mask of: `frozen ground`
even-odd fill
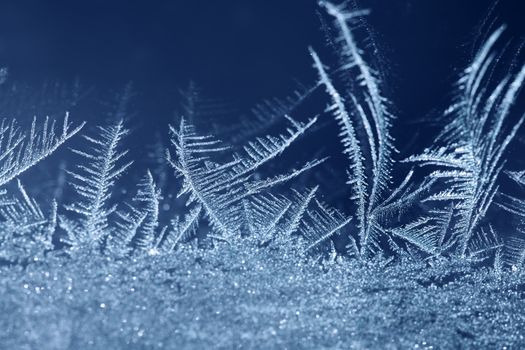
[[[170,257],[147,257],[140,260],[110,261],[102,257],[88,256],[73,260],[59,257],[30,263],[24,268],[3,266],[0,271],[0,349],[349,349],[414,349],[481,348],[516,349],[525,347],[525,273],[518,271],[500,273],[457,265],[435,268],[407,262],[402,264],[379,262],[365,264],[347,262],[321,267],[300,259],[291,252],[277,249],[256,249],[247,241],[205,250],[187,247]]]

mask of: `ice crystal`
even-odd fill
[[[67,112],[61,129],[51,117],[40,125],[35,118],[26,132],[14,119],[0,121],[0,349],[115,349],[300,348],[525,348],[524,284],[525,254],[525,200],[519,194],[525,184],[525,171],[506,169],[505,154],[521,129],[524,116],[515,113],[525,77],[525,66],[499,67],[506,61],[498,49],[504,26],[490,34],[460,76],[451,105],[442,114],[442,130],[425,150],[397,162],[392,129],[395,125],[393,102],[387,96],[386,83],[363,39],[363,22],[370,12],[322,1],[319,7],[325,26],[337,62],[329,62],[329,53],[309,48],[317,79],[284,99],[271,99],[257,106],[238,126],[218,127],[206,118],[222,105],[203,99],[193,83],[186,93],[178,122],[169,128],[167,147],[160,136],[156,145],[144,152],[151,156],[147,167],[125,146],[133,91],[131,83],[117,97],[108,123],[86,131],[83,123],[71,124]],[[282,171],[277,167],[301,140],[309,140],[318,120],[335,120],[339,129],[350,197],[333,204],[322,185],[306,175],[330,170],[324,157],[315,155]],[[83,135],[69,150],[77,159],[73,165],[65,161],[53,193],[72,192],[68,195],[42,200],[46,194],[21,177],[82,130]],[[318,91],[327,108],[317,116],[295,116],[302,103],[320,103],[312,97]],[[61,102],[70,107],[81,99],[78,87]],[[504,182],[510,178],[515,186],[516,192],[506,191]],[[0,71],[0,85],[9,84],[3,67]],[[489,210],[510,219],[503,225]],[[7,90],[6,97],[13,97],[15,90]]]

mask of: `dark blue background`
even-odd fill
[[[225,99],[241,109],[247,108],[263,98],[286,95],[293,87],[293,79],[309,84],[315,77],[307,51],[308,44],[321,50],[323,39],[315,2],[306,0],[142,1],[54,1],[19,0],[0,2],[0,63],[10,68],[10,78],[36,84],[51,79],[69,81],[78,76],[86,86],[95,86],[99,89],[117,88],[132,80],[144,103],[143,113],[156,120],[170,120],[178,99],[177,88],[184,87],[191,78],[202,86],[208,95]],[[411,118],[435,107],[436,95],[444,98],[460,67],[468,60],[472,42],[491,6],[492,0],[429,0],[363,1],[357,3],[373,11],[368,20],[388,65],[386,69],[391,75],[388,83],[397,106],[404,118]],[[491,18],[510,25],[507,38],[524,36],[523,2],[519,0],[501,0]]]
[[[88,120],[90,126],[102,123],[107,116],[97,105],[108,101],[131,80],[137,93],[133,103],[134,119],[127,124],[136,130],[126,143],[135,159],[145,158],[156,131],[166,136],[168,123],[175,120],[174,111],[180,110],[181,97],[179,91],[192,80],[201,86],[206,95],[218,98],[230,106],[233,114],[240,115],[262,99],[289,95],[296,85],[296,80],[310,86],[317,78],[307,49],[310,44],[326,58],[328,53],[316,2],[304,0],[213,0],[165,1],[96,0],[92,1],[17,0],[0,2],[0,65],[10,67],[9,81],[25,83],[36,88],[46,81],[58,81],[66,84],[78,77],[85,89],[93,88],[95,97],[85,103],[83,108],[72,111],[72,119]],[[491,0],[361,0],[356,6],[372,10],[367,19],[379,50],[381,69],[387,73],[386,86],[398,117],[393,130],[397,147],[403,152],[399,158],[421,151],[435,135],[424,131],[418,139],[412,139],[418,127],[412,123],[428,116],[430,112],[444,108],[450,101],[452,84],[472,56],[473,49],[486,32],[491,30],[490,23],[509,24],[504,38],[518,44],[525,34],[524,7],[522,0],[502,0],[490,11],[495,2]],[[325,129],[312,135],[301,145],[304,158],[329,155],[343,187],[347,162],[341,154],[336,129]],[[316,107],[303,109],[298,117],[303,120],[321,112],[327,102],[324,98]],[[298,153],[293,151],[283,163],[297,161]],[[3,116],[10,117],[13,111],[1,110]],[[61,105],[57,104],[55,114],[62,115]],[[35,109],[34,113],[44,114],[49,112]],[[222,134],[227,142],[230,135]]]

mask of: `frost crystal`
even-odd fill
[[[153,147],[127,150],[124,144],[134,91],[129,83],[111,107],[111,121],[93,131],[70,124],[67,112],[61,128],[50,117],[23,130],[14,119],[0,121],[0,349],[350,349],[525,348],[524,284],[525,272],[525,171],[505,160],[513,142],[519,135],[525,116],[518,113],[525,66],[518,66],[519,50],[509,67],[503,67],[506,50],[500,49],[504,26],[490,34],[459,77],[452,102],[439,119],[441,131],[427,148],[412,156],[398,155],[392,131],[396,124],[384,77],[369,48],[364,17],[372,12],[320,1],[321,17],[327,32],[335,63],[324,49],[309,52],[318,78],[284,99],[271,99],[257,106],[236,126],[220,127],[208,119],[211,113],[224,113],[225,106],[204,98],[193,83],[185,93],[179,125],[169,127],[167,147],[160,136]],[[338,128],[345,173],[328,165],[330,161],[300,144],[331,122]],[[63,157],[58,180],[33,184],[51,172],[34,169],[67,141],[76,164]],[[326,188],[331,178],[345,177],[350,196],[343,188],[329,194]],[[302,105],[320,103],[319,115],[309,119],[298,115]],[[77,85],[73,92],[58,106],[78,104],[81,95]],[[9,84],[6,68],[0,68],[0,85]],[[16,100],[16,89],[10,89],[8,96]],[[23,177],[33,170],[34,182]],[[139,161],[138,151],[150,157]],[[70,141],[82,128],[84,135]],[[292,159],[298,163],[278,168]],[[25,89],[18,98],[26,99]]]

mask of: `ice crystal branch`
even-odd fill
[[[76,149],[72,151],[86,160],[86,164],[77,166],[77,171],[68,171],[73,180],[71,185],[79,196],[80,200],[67,206],[67,209],[78,214],[82,218],[74,230],[70,225],[62,225],[68,233],[67,243],[75,247],[84,245],[100,247],[101,243],[110,233],[108,218],[117,208],[109,202],[111,191],[117,179],[128,169],[132,162],[124,162],[123,159],[128,152],[119,150],[119,144],[128,131],[121,120],[112,125],[98,128],[100,134],[98,138],[84,136],[92,148],[89,152]]]
[[[346,218],[338,211],[334,209],[330,209],[317,200],[315,200],[315,208],[308,211],[307,215],[303,221],[305,227],[304,234],[309,242],[304,252],[310,252],[315,249],[319,250],[320,246],[330,240],[329,239],[343,228],[351,221],[351,217]]]
[[[152,249],[156,231],[159,224],[159,202],[162,197],[160,192],[157,188],[150,171],[148,170],[146,175],[139,184],[139,188],[137,193],[133,200],[135,202],[143,205],[145,214],[139,235],[137,246],[146,249]]]
[[[465,70],[457,83],[457,95],[454,102],[445,113],[449,121],[438,138],[437,145],[426,149],[422,154],[410,157],[406,161],[418,163],[435,169],[430,176],[443,181],[447,184],[447,188],[429,197],[428,201],[454,203],[459,218],[454,226],[454,235],[459,237],[459,254],[464,257],[467,255],[469,244],[491,204],[498,189],[497,179],[503,167],[504,161],[503,156],[505,151],[525,119],[522,115],[512,126],[505,128],[506,122],[525,78],[525,65],[515,74],[510,73],[499,82],[493,83],[491,77],[499,62],[494,48],[505,27],[500,27],[487,40],[478,52],[470,65]]]
[[[36,117],[32,122],[29,134],[21,133],[14,120],[10,123],[3,120],[0,125],[0,186],[4,185],[50,155],[69,139],[82,129],[84,122],[74,128],[69,121],[69,116],[67,113],[64,119],[62,128],[58,134],[56,130],[56,121],[46,118],[41,128],[38,127]]]
[[[288,174],[262,180],[252,180],[253,173],[263,165],[276,157],[286,149],[316,121],[315,117],[305,124],[298,123],[290,118],[292,126],[285,135],[260,137],[244,146],[242,152],[233,154],[233,160],[220,164],[213,162],[212,156],[227,150],[221,143],[210,136],[201,136],[196,133],[193,126],[187,124],[182,120],[178,129],[171,128],[172,137],[171,142],[175,149],[176,158],[172,157],[168,150],[168,160],[178,175],[183,178],[183,185],[180,195],[189,194],[188,204],[195,203],[201,205],[207,218],[218,233],[225,237],[237,234],[242,226],[242,200],[248,196],[255,194],[261,190],[289,180],[299,175],[304,171],[320,163],[320,161],[309,162],[301,168]]]
[[[48,217],[44,214],[39,204],[32,198],[28,194],[19,180],[18,183],[18,195],[11,198],[4,199],[0,205],[0,216],[2,219],[0,222],[0,258],[11,262],[34,257],[42,256],[43,252],[53,249],[52,237],[55,231],[56,217],[56,202],[52,202],[52,208],[51,215]]]
[[[378,75],[365,58],[363,51],[359,48],[351,22],[368,13],[368,11],[348,11],[343,4],[339,6],[323,1],[319,3],[333,20],[338,34],[335,41],[340,61],[339,71],[347,86],[342,94],[317,53],[310,47],[310,53],[314,62],[314,66],[318,73],[318,84],[324,87],[331,100],[327,110],[333,114],[341,130],[341,141],[350,162],[348,183],[352,190],[352,200],[356,207],[356,224],[358,231],[358,248],[361,255],[365,255],[378,248],[378,240],[386,233],[384,225],[381,221],[385,214],[413,204],[429,186],[428,182],[420,189],[409,194],[407,180],[389,195],[393,160],[392,155],[394,148],[390,134],[391,123],[393,116],[388,109],[389,101],[384,97]]]

